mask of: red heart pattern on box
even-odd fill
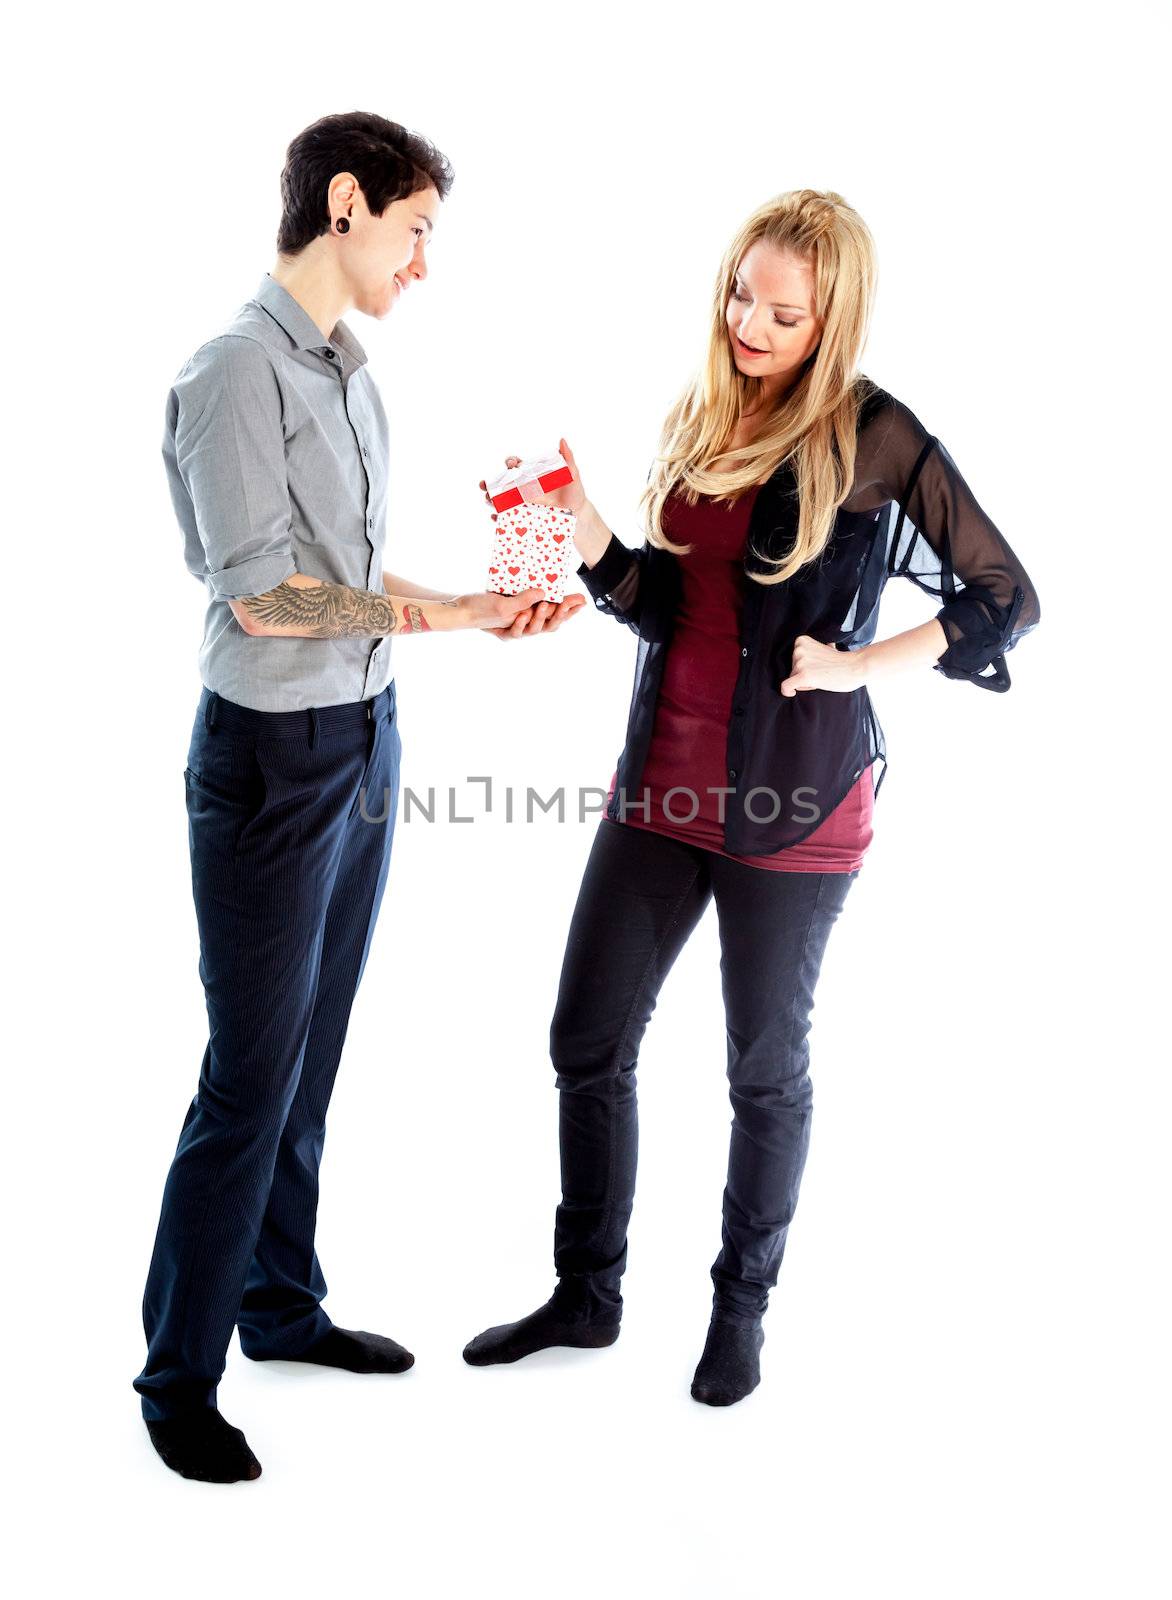
[[[497,593],[516,594],[530,587],[540,587],[550,601],[564,600],[573,562],[576,567],[576,552],[572,537],[576,520],[574,513],[557,507],[524,503],[498,513],[494,525],[494,538],[486,588]]]

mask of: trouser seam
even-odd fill
[[[819,881],[814,904],[811,910],[796,973],[796,980],[792,986],[791,995],[791,1015],[789,1035],[789,1054],[792,1062],[794,1051],[794,1035],[796,1024],[797,1001],[805,972],[809,946],[821,903],[826,881],[826,874],[822,872],[819,876]]]
[[[680,894],[650,955],[637,985],[625,1020],[623,1029],[612,1057],[612,1069],[620,1058],[650,974],[669,935],[676,925],[683,906],[700,877],[700,867],[696,864],[692,877]],[[613,1069],[608,1075],[608,1168],[603,1220],[600,1231],[601,1239],[605,1241],[614,1209],[614,1184],[616,1168],[616,1138],[618,1071]]]

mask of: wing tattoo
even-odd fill
[[[264,595],[243,597],[241,603],[249,615],[265,626],[297,628],[299,634],[310,637],[332,638],[388,635],[399,631],[401,623],[388,596],[326,581],[315,587],[295,587],[284,581]]]

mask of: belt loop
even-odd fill
[[[316,708],[311,706],[309,712],[311,725],[309,737],[309,745],[311,749],[315,746],[318,734],[318,718]]]
[[[210,691],[205,707],[205,729],[210,732],[214,729],[215,719],[215,713],[219,698],[215,691]]]

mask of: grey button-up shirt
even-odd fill
[[[280,711],[368,699],[391,682],[391,637],[321,639],[246,635],[227,600],[267,592],[295,572],[382,594],[388,455],[388,422],[364,350],[343,321],[338,320],[328,341],[299,302],[266,272],[253,298],[244,303],[226,329],[207,341],[184,363],[167,397],[163,453],[172,500],[183,535],[186,565],[210,593],[198,666],[203,683],[241,706]]]

